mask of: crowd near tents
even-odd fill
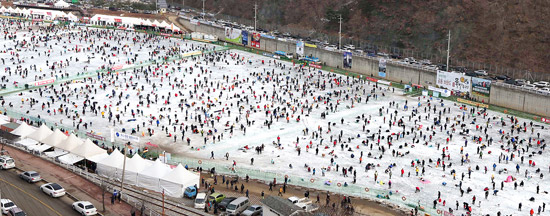
[[[164,163],[160,160],[153,161],[142,158],[139,154],[134,154],[130,159],[119,151],[115,150],[108,154],[107,150],[101,148],[95,144],[89,139],[83,140],[78,137],[74,134],[70,134],[57,129],[53,130],[44,124],[37,128],[23,123],[10,133],[21,137],[15,144],[37,154],[42,154],[48,157],[53,158],[64,164],[74,164],[86,160],[96,166],[95,172],[102,176],[119,181],[123,180],[129,184],[164,193],[170,196],[179,197],[183,196],[185,188],[199,184],[200,175],[188,170],[179,164],[173,168],[169,165]],[[0,118],[0,123],[9,123],[5,120]]]
[[[114,16],[99,14],[97,14],[89,19],[90,24],[97,25],[109,26],[113,26],[121,28],[148,29],[154,29],[163,30],[169,32],[181,32],[181,29],[172,23],[169,23],[165,21],[160,22],[156,20],[152,20],[133,17]]]
[[[70,12],[66,13],[62,11],[55,10],[39,9],[32,8],[30,9],[24,8],[22,9],[17,7],[15,8],[10,7],[6,8],[1,6],[0,11],[3,15],[14,16],[30,19],[37,20],[47,20],[51,21],[56,20],[60,20],[77,21],[78,17]]]

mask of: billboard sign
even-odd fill
[[[380,59],[379,62],[379,72],[383,72],[385,76],[386,68],[386,64],[387,60],[385,59]]]
[[[304,42],[302,41],[297,41],[296,46],[296,54],[299,56],[304,56]]]
[[[350,52],[344,52],[343,55],[343,68],[348,68],[348,69],[352,68],[352,53]]]
[[[482,96],[488,97],[490,96],[491,80],[474,77],[472,77],[472,93],[477,95]]]
[[[246,31],[242,31],[242,44],[246,46],[247,44],[248,46],[248,32]]]
[[[251,42],[251,46],[255,48],[260,48],[260,44],[261,34],[257,33],[253,33],[252,35]]]
[[[440,87],[448,89],[456,92],[460,92],[464,93],[467,92],[471,92],[471,77],[465,75],[465,74],[461,73],[447,72],[438,70],[437,73],[437,86]]]
[[[226,27],[225,30],[225,40],[229,42],[240,44],[242,43],[242,30],[238,29],[230,28],[231,27]]]

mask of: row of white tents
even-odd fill
[[[107,154],[107,151],[99,147],[88,139],[84,141],[73,134],[68,135],[57,129],[53,132],[44,124],[37,129],[24,123],[10,133],[20,136],[21,140],[15,143],[32,151],[42,153],[49,157],[56,158],[61,162],[67,164],[73,164],[85,159],[96,163],[97,167],[96,171],[99,175],[120,181],[122,180],[122,176],[125,157],[120,151],[114,150],[111,154]],[[140,187],[159,192],[164,191],[167,195],[175,197],[182,197],[185,189],[190,186],[199,185],[200,175],[185,169],[180,163],[173,169],[168,165],[158,160],[153,162],[145,159],[136,154],[130,158],[126,158],[124,177],[124,181],[130,184]],[[53,148],[53,151],[45,151]]]
[[[171,30],[174,32],[179,32],[182,30],[172,23],[169,23],[165,21],[160,22],[157,20],[152,21],[148,19],[133,17],[113,16],[100,14],[97,14],[90,18],[90,23],[97,25],[117,25],[129,28],[132,28],[138,26],[145,26],[163,28],[167,30]]]
[[[15,14],[15,15],[27,18],[33,19],[54,20],[60,18],[64,18],[71,21],[77,21],[78,17],[70,12],[66,13],[62,11],[57,10],[37,9],[33,8],[29,9],[25,8],[22,9],[18,7],[14,8],[10,7],[7,8],[3,6],[0,8],[0,12],[3,14],[9,13],[10,14]]]

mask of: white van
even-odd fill
[[[206,193],[198,193],[196,196],[195,200],[194,205],[195,208],[204,209],[206,204]]]
[[[239,197],[233,201],[227,206],[226,211],[229,215],[236,215],[246,210],[249,206],[250,205],[249,200],[247,197]]]
[[[15,167],[15,163],[14,161],[11,157],[7,156],[3,155],[5,156],[0,156],[0,169],[10,169]]]

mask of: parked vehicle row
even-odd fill
[[[263,208],[259,205],[250,205],[250,200],[246,197],[227,197],[223,194],[219,193],[212,193],[208,197],[206,193],[197,193],[198,191],[196,187],[192,186],[187,188],[184,193],[184,197],[194,199],[194,207],[200,209],[204,209],[208,202],[216,203],[219,210],[230,215],[256,216],[262,215]]]
[[[1,213],[10,216],[26,216],[26,213],[20,208],[15,205],[11,200],[7,199],[0,199],[0,209]],[[56,183],[46,183],[39,187],[40,191],[53,198],[61,197],[65,195],[66,193],[65,189],[60,185]],[[72,208],[80,214],[88,216],[97,214],[97,209],[93,205],[93,204],[87,201],[77,201],[72,204]],[[19,177],[30,184],[39,182],[43,179],[38,172],[34,171],[26,171],[19,174]],[[10,157],[6,155],[2,155],[0,158],[0,169],[10,169],[15,167],[15,161]]]

